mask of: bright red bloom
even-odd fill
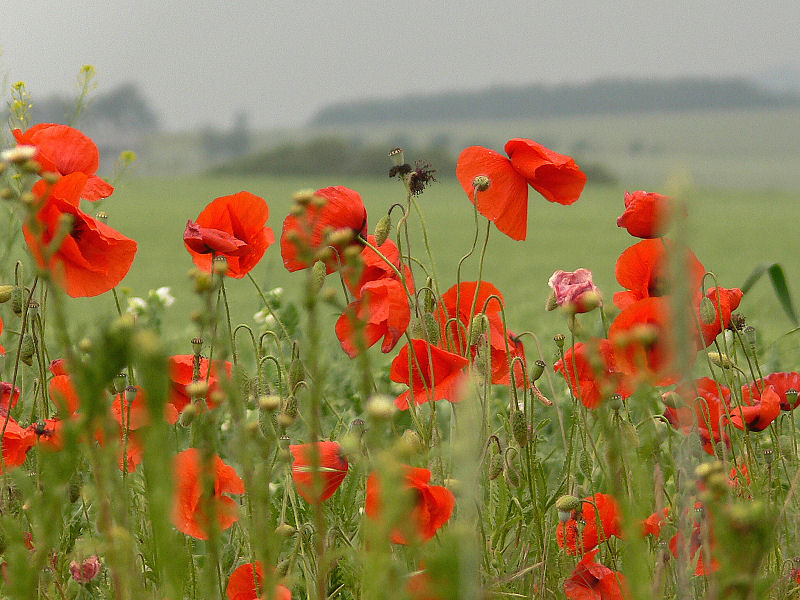
[[[420,541],[426,541],[432,538],[438,529],[448,521],[454,509],[455,503],[455,496],[445,487],[428,485],[432,474],[428,469],[405,466],[405,489],[407,493],[413,494],[412,500],[413,506],[409,521],[415,527],[413,533],[419,536]],[[383,503],[380,476],[374,471],[368,478],[365,511],[367,516],[372,519],[377,520],[381,518],[383,510]],[[396,530],[391,535],[391,542],[399,544],[407,544],[406,530]]]
[[[332,256],[325,261],[328,274],[339,268],[340,255],[346,246],[339,244],[327,244],[327,235],[343,230],[352,233],[354,239],[350,244],[361,245],[357,240],[358,236],[367,237],[367,213],[360,195],[355,191],[343,186],[334,186],[316,190],[314,199],[305,206],[303,213],[298,216],[289,214],[284,221],[281,239],[281,252],[285,267],[291,272],[310,267],[315,261],[314,255],[321,249],[329,246],[332,250]],[[325,202],[320,207],[316,203],[317,199],[321,199]]]
[[[404,346],[392,363],[390,377],[392,381],[409,385],[410,389],[404,392],[395,399],[395,405],[401,410],[407,410],[412,396],[417,405],[427,402],[445,399],[454,402],[459,400],[459,388],[466,376],[463,371],[469,361],[461,356],[445,351],[422,340],[413,340]],[[409,345],[413,348],[413,355],[409,357]]]
[[[42,171],[68,175],[72,173],[83,173],[86,177],[79,196],[93,202],[110,196],[115,188],[96,175],[99,164],[99,151],[93,141],[79,130],[66,125],[50,123],[44,123],[33,126],[24,133],[19,128],[12,131],[19,145],[34,145],[37,149],[34,159],[41,164]]]
[[[30,424],[27,429],[35,435],[36,444],[41,448],[51,451],[60,451],[63,447],[63,441],[61,432],[64,422],[57,417]]]
[[[15,467],[23,464],[27,458],[27,453],[36,442],[36,437],[34,433],[28,429],[21,427],[14,419],[7,415],[0,416],[0,432],[5,425],[5,431],[2,438],[2,451],[3,465],[0,465],[0,473],[2,473],[4,468]]]
[[[66,361],[62,359],[52,361],[49,367],[53,375],[48,385],[48,392],[50,397],[60,412],[70,415],[74,414],[79,407],[80,401],[70,377],[66,369]]]
[[[766,386],[758,398],[750,397],[748,387],[742,387],[743,397],[741,406],[735,406],[730,409],[730,422],[735,427],[742,430],[746,429],[750,431],[762,431],[779,416],[781,409],[781,400],[773,386]]]
[[[400,270],[400,255],[398,247],[393,240],[387,238],[385,242],[379,247],[376,246],[376,240],[374,235],[369,235],[365,238],[369,244],[377,247],[379,252],[390,262],[391,266],[369,246],[365,246],[361,253],[361,264],[359,270],[347,265],[343,271],[344,279],[347,286],[356,297],[360,297],[362,288],[366,283],[383,279],[393,279],[400,280],[395,269]],[[412,294],[414,293],[414,284],[412,272],[408,267],[404,265],[404,273],[406,284]]]
[[[600,564],[594,562],[594,558],[599,549],[586,554],[577,565],[570,578],[564,581],[564,589],[566,597],[571,600],[623,600],[628,597],[624,575]]]
[[[192,401],[186,391],[186,387],[193,382],[194,366],[195,357],[190,354],[187,355],[175,355],[170,357],[168,363],[170,386],[168,401],[180,412]],[[214,392],[219,389],[220,385],[219,375],[220,367],[219,361],[214,361],[211,367],[211,372],[209,377],[209,360],[201,356],[199,368],[199,381],[207,382],[209,386],[206,402],[209,408],[215,408],[217,403],[213,400]],[[232,366],[228,360],[223,364],[226,377],[230,378]]]
[[[581,509],[572,511],[570,519],[565,522],[559,522],[557,529],[557,540],[559,547],[565,548],[569,555],[582,555],[591,550],[611,536],[621,537],[620,509],[614,498],[606,494],[598,493],[593,496],[584,498]],[[582,518],[584,523],[582,535],[579,534],[578,518]]]
[[[232,467],[223,462],[216,454],[211,457],[208,472],[204,472],[205,465],[198,449],[190,448],[178,454],[175,458],[175,469],[176,487],[173,508],[172,520],[178,530],[186,534],[201,540],[208,539],[209,524],[209,515],[205,512],[213,503],[213,512],[216,516],[218,526],[220,530],[225,530],[232,526],[238,519],[236,502],[231,498],[222,494],[243,494],[245,491],[243,482]],[[213,490],[209,496],[209,483],[213,484]]]
[[[613,303],[622,310],[642,299],[663,296],[669,293],[673,276],[670,270],[670,253],[677,251],[671,240],[661,239],[648,239],[637,243],[625,250],[617,261],[615,271],[616,278],[620,285],[630,291],[614,293]],[[691,250],[687,248],[681,250],[686,253],[686,270],[676,275],[683,277],[688,275],[688,284],[693,294],[698,293],[705,269]]]
[[[239,566],[231,573],[226,590],[226,595],[229,600],[255,600],[268,597],[263,589],[264,571],[262,561],[256,561],[255,573],[252,563],[246,563]],[[291,600],[291,593],[289,589],[282,585],[276,585],[273,594],[269,597],[275,600]],[[256,580],[257,582],[259,591],[256,588]]]
[[[557,307],[562,307],[571,313],[582,313],[591,311],[598,306],[601,301],[600,292],[593,282],[591,270],[580,268],[573,272],[558,270],[550,277],[548,284],[553,290],[553,298]]]
[[[150,425],[151,421],[150,413],[145,392],[137,386],[134,398],[129,403],[128,399],[132,393],[127,390],[123,393],[116,395],[112,404],[111,409],[112,415],[116,422],[121,426],[127,425],[128,429],[135,430]],[[163,417],[171,426],[177,422],[179,414],[175,406],[168,402],[164,404]]]
[[[234,278],[242,278],[256,266],[263,256],[266,250],[275,240],[274,231],[266,225],[269,216],[269,209],[264,199],[243,190],[236,194],[220,197],[211,202],[199,215],[196,223],[188,222],[184,235],[184,241],[195,265],[204,271],[211,272],[213,256],[225,256],[228,266],[227,275]]]
[[[21,391],[19,387],[15,386],[8,382],[0,382],[0,416],[8,415],[9,410],[14,407],[15,407],[19,399]],[[2,424],[2,420],[0,420],[0,424]]]
[[[335,329],[343,349],[352,358],[358,355],[361,344],[366,348],[372,347],[381,337],[385,338],[380,351],[387,353],[393,349],[408,327],[411,315],[408,297],[402,284],[398,279],[384,278],[365,283],[360,289],[360,297],[348,305],[345,311],[337,321]]]
[[[624,199],[625,209],[623,213],[617,220],[618,227],[623,227],[633,236],[646,239],[659,237],[663,235],[669,225],[670,211],[672,202],[670,198],[657,193],[649,193],[645,191],[637,191],[630,193],[626,190]]]
[[[700,436],[704,451],[713,456],[714,452],[714,444],[725,438],[725,434],[721,427],[726,414],[727,407],[730,403],[731,391],[726,387],[707,377],[695,380],[692,384],[681,384],[676,390],[686,404],[678,407],[667,406],[664,415],[670,424],[687,434],[696,430]]]
[[[33,221],[25,224],[24,231],[25,239],[38,266],[51,272],[56,282],[72,297],[86,297],[99,295],[115,287],[127,274],[132,264],[137,248],[137,243],[83,212],[79,207],[80,195],[87,178],[80,172],[63,177],[51,187],[44,181],[37,182],[33,188],[40,207]],[[47,259],[47,248],[62,228],[65,216],[72,219],[72,226],[56,251]]]
[[[731,314],[739,306],[743,293],[740,289],[736,288],[731,289],[714,287],[707,291],[705,297],[709,299],[714,307],[715,320],[712,324],[707,324],[702,320],[699,310],[699,301],[695,308],[696,317],[700,327],[699,341],[704,348],[709,346],[722,331],[725,328],[730,324]],[[720,322],[720,311],[723,319],[722,324]]]
[[[574,351],[572,347],[567,349],[564,356],[564,360],[558,360],[554,366],[554,372],[559,372],[565,377],[573,393],[585,407],[592,409],[597,408],[603,399],[615,394],[627,397],[630,393],[623,384],[623,374],[616,370],[614,355],[611,343],[605,339],[594,339],[587,343],[579,342],[575,344]]]
[[[612,345],[617,368],[634,379],[646,379],[655,385],[669,385],[678,381],[680,377],[678,369],[670,312],[669,299],[662,297],[648,297],[629,306],[619,314],[609,328],[609,340]],[[684,350],[692,355],[689,362],[693,362],[696,352],[694,344]]]
[[[669,515],[669,507],[665,507],[665,508],[650,515],[642,524],[642,536],[649,534],[652,535],[656,538],[660,537],[662,527]]]
[[[566,205],[574,203],[580,196],[586,181],[586,176],[570,157],[556,153],[529,139],[514,138],[506,143],[505,150],[508,158],[490,149],[479,146],[473,146],[463,150],[458,159],[456,172],[458,179],[471,201],[475,201],[474,179],[478,176],[487,176],[490,180],[490,188],[477,194],[477,209],[488,219],[494,222],[499,230],[516,240],[524,240],[527,232],[528,184],[550,201]]]
[[[348,462],[344,456],[338,442],[316,442],[319,465],[318,478],[321,483],[321,493],[318,501],[323,502],[333,495],[343,481],[348,471]],[[290,445],[289,449],[293,457],[292,472],[292,477],[300,495],[310,503],[317,503],[314,492],[314,476],[312,455],[314,444]]]
[[[743,386],[743,395],[754,400],[760,399],[761,391],[771,386],[779,396],[781,409],[785,411],[790,411],[796,408],[800,403],[800,396],[792,395],[791,400],[787,395],[788,390],[794,390],[800,392],[800,373],[794,372],[776,372],[747,386]]]

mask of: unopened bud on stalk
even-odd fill
[[[545,306],[546,311],[552,311],[558,308],[558,302],[554,291],[551,291],[550,295],[549,295],[547,300]]]
[[[10,200],[14,198],[15,194],[13,190],[10,188],[6,187],[1,189],[0,190],[0,199],[5,200]]]
[[[345,228],[335,230],[326,237],[328,244],[337,247],[344,247],[352,242],[355,236],[355,232],[351,229],[343,229]]]
[[[258,399],[258,403],[259,409],[265,411],[270,412],[274,411],[278,409],[280,405],[280,397],[276,395],[261,395]]]
[[[286,398],[283,409],[278,416],[278,422],[282,427],[286,428],[292,425],[296,419],[298,410],[297,407],[297,398],[293,395]]]
[[[571,517],[572,512],[580,509],[582,505],[582,501],[576,497],[571,495],[564,495],[556,499],[555,506],[559,514],[559,519],[563,522],[568,521]]]
[[[387,154],[390,159],[395,166],[400,166],[405,164],[404,152],[401,147],[395,147]]]
[[[185,386],[185,391],[190,397],[195,398],[205,397],[208,392],[209,388],[209,384],[205,381],[194,381]]]
[[[423,294],[424,302],[424,306],[425,312],[429,313],[433,313],[436,308],[436,299],[432,291],[433,281],[430,277],[427,277],[426,282],[425,289]]]
[[[192,403],[188,403],[184,408],[180,414],[179,421],[181,425],[186,428],[189,427],[199,413],[199,410],[196,404]]]
[[[297,385],[305,379],[305,369],[299,357],[294,357],[290,365],[287,376],[288,380],[289,390],[293,393]]]
[[[292,196],[292,200],[296,203],[301,205],[305,205],[309,203],[314,196],[314,190],[309,188],[310,189],[302,189],[295,192]]]
[[[553,339],[555,343],[559,350],[563,350],[564,347],[565,337],[563,334],[556,334]]]
[[[473,186],[478,192],[483,192],[489,189],[491,182],[489,177],[485,175],[477,175],[473,180]]]
[[[736,367],[735,363],[725,354],[716,352],[708,352],[708,357],[712,364],[724,369],[731,369]]]
[[[415,431],[410,429],[406,429],[401,438],[402,449],[410,456],[416,455],[424,451],[424,446],[421,436]]]
[[[367,413],[372,419],[379,420],[390,420],[393,416],[396,410],[392,397],[380,394],[377,394],[370,397],[367,404]]]
[[[54,185],[61,177],[59,173],[48,171],[41,173],[41,177],[46,183],[50,185]]]
[[[20,196],[20,202],[25,206],[33,208],[37,201],[36,197],[31,191],[25,191]]]
[[[701,322],[707,325],[711,325],[715,322],[717,317],[716,310],[712,301],[712,300],[704,296],[700,302],[699,311]]]
[[[477,313],[472,320],[470,330],[469,345],[472,346],[476,345],[480,340],[486,330],[486,319],[484,313]]]
[[[677,408],[682,407],[685,403],[683,398],[679,394],[674,391],[669,391],[661,395],[662,402],[663,402],[665,406],[672,408]]]
[[[91,339],[87,338],[82,338],[78,343],[78,348],[81,352],[86,353],[91,352],[93,345]]]
[[[511,414],[511,427],[513,436],[518,445],[522,448],[526,447],[528,443],[528,424],[524,412],[515,409]]]
[[[14,289],[14,285],[0,285],[0,304],[4,303],[11,299]]]
[[[33,337],[28,334],[24,334],[20,348],[20,360],[29,366],[32,366],[32,360],[35,350],[35,343]]]
[[[422,323],[421,321],[425,339],[433,345],[438,345],[440,338],[440,332],[439,325],[435,317],[432,313],[425,313],[422,318]]]
[[[23,293],[23,289],[18,286],[14,286],[12,293],[11,299],[11,303],[12,311],[18,316],[22,314]]]
[[[318,259],[313,265],[309,282],[309,293],[315,296],[323,286],[327,273],[327,271],[325,263]]]
[[[377,222],[375,229],[375,243],[378,248],[383,245],[387,239],[391,230],[392,223],[390,215],[386,214]]]
[[[21,164],[20,170],[25,173],[38,174],[41,170],[41,165],[38,161],[34,160],[28,160]]]
[[[289,538],[295,535],[297,530],[292,526],[287,523],[281,523],[276,527],[275,533],[280,537],[285,538]]]
[[[537,381],[542,375],[546,366],[546,364],[543,360],[539,359],[534,362],[534,366],[529,375],[532,383]]]
[[[490,457],[488,472],[488,476],[489,480],[493,480],[498,478],[503,472],[504,464],[503,458],[501,454],[495,454]]]

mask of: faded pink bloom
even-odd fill
[[[93,555],[79,563],[73,560],[70,564],[69,570],[74,580],[82,584],[88,583],[97,577],[100,571],[102,565],[96,555]]]
[[[588,269],[580,268],[573,272],[568,272],[561,270],[556,271],[549,279],[548,284],[553,290],[548,306],[551,310],[557,307],[561,307],[570,312],[578,313],[589,312],[602,303],[599,290],[592,281],[592,273]]]

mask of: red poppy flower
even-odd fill
[[[18,144],[35,146],[37,150],[34,159],[41,164],[42,171],[68,175],[72,173],[81,173],[87,176],[79,196],[87,200],[94,201],[110,196],[114,190],[112,186],[96,175],[99,164],[99,151],[93,141],[79,130],[66,125],[51,123],[44,123],[33,126],[24,133],[19,128],[13,131]]]
[[[564,581],[564,589],[566,597],[571,600],[623,600],[628,597],[624,575],[600,564],[594,562],[594,558],[599,549],[585,555],[577,565],[570,578]]]
[[[168,402],[172,404],[179,413],[191,402],[191,398],[186,392],[186,387],[193,382],[195,356],[190,355],[176,355],[169,358],[168,364],[170,383]],[[214,361],[211,367],[211,372],[209,377],[209,362],[207,358],[200,357],[199,381],[207,382],[209,386],[206,402],[209,407],[213,409],[217,405],[213,398],[220,385],[219,376],[220,366],[219,361]],[[230,378],[232,366],[229,361],[225,361],[223,366],[226,376]]]
[[[238,519],[236,502],[231,498],[222,494],[241,494],[245,492],[244,485],[234,469],[225,463],[216,454],[211,457],[208,472],[204,472],[205,465],[198,449],[190,448],[178,454],[175,458],[175,468],[176,488],[173,509],[173,522],[179,531],[201,540],[208,539],[209,525],[208,505],[212,505],[220,530],[225,530],[232,526]],[[214,484],[211,488],[207,487],[208,483]]]
[[[723,330],[729,326],[731,318],[731,314],[739,305],[744,292],[737,288],[729,289],[716,287],[709,289],[705,296],[711,301],[714,308],[715,319],[713,323],[708,324],[703,321],[700,315],[698,302],[695,308],[696,317],[700,327],[700,333],[698,342],[701,343],[703,348],[708,347]],[[720,311],[723,319],[722,324],[720,322]]]
[[[558,270],[550,277],[548,284],[552,289],[552,299],[557,307],[561,307],[572,313],[583,313],[591,311],[600,304],[601,298],[599,290],[593,282],[591,270],[580,268],[573,272]]]
[[[390,377],[392,381],[409,385],[410,389],[404,392],[395,399],[395,405],[401,410],[407,410],[412,397],[417,405],[427,402],[445,399],[454,402],[459,400],[459,388],[466,376],[462,370],[468,365],[468,360],[458,355],[445,351],[422,340],[411,340],[410,344],[413,349],[413,355],[409,357],[409,344],[405,345],[392,363]]]
[[[690,384],[681,384],[676,390],[686,404],[678,407],[668,406],[665,410],[664,416],[671,425],[687,434],[695,431],[699,433],[704,451],[713,456],[714,452],[714,444],[725,438],[725,434],[721,427],[722,422],[726,415],[727,407],[730,403],[731,391],[726,387],[709,378],[705,377],[696,380]]]
[[[670,253],[677,251],[671,240],[661,239],[648,239],[637,243],[625,250],[617,260],[615,272],[616,278],[620,285],[630,291],[614,293],[613,303],[622,310],[634,303],[645,298],[663,296],[669,293],[673,276],[670,272]],[[686,253],[686,270],[679,276],[688,276],[688,284],[693,293],[699,293],[700,286],[705,270],[703,266],[691,250],[687,248],[681,250]]]
[[[499,348],[491,347],[492,375],[490,382],[501,385],[511,385],[511,380],[509,363],[513,361],[514,367],[514,381],[517,388],[521,388],[525,386],[525,373],[522,368],[527,369],[527,364],[523,342],[509,329],[507,333],[508,349],[508,354],[505,347]],[[514,361],[518,358],[521,361]]]
[[[343,481],[348,471],[348,462],[344,456],[338,443],[328,441],[315,443],[318,449],[319,473],[318,477],[321,482],[321,493],[319,497],[319,502],[325,501],[334,494]],[[300,495],[310,503],[315,503],[312,451],[313,443],[298,445],[290,445],[289,449],[293,457],[292,472],[292,477]]]
[[[16,406],[21,393],[20,388],[7,382],[0,382],[0,416],[8,415],[10,409]],[[2,423],[2,419],[0,419],[0,426]]]
[[[28,429],[35,437],[36,443],[39,447],[52,452],[59,451],[63,448],[63,442],[61,430],[65,422],[56,417],[37,422],[30,425]]]
[[[71,415],[75,413],[79,407],[80,401],[70,377],[66,369],[66,362],[63,358],[51,362],[49,368],[53,375],[48,385],[48,392],[51,399],[61,413]]]
[[[565,377],[573,393],[585,407],[592,409],[597,408],[603,399],[613,394],[619,394],[626,398],[630,393],[623,384],[623,374],[616,370],[614,355],[611,343],[605,339],[594,339],[587,343],[579,342],[575,344],[574,351],[572,347],[567,349],[564,356],[564,360],[559,360],[554,366],[554,371],[559,372]]]
[[[408,544],[407,535],[418,535],[420,540],[424,542],[432,538],[436,533],[449,519],[454,509],[455,503],[455,496],[445,487],[428,485],[432,474],[428,469],[405,466],[404,489],[412,494],[413,507],[409,521],[413,531],[397,530],[391,534],[391,542],[398,544]],[[365,511],[367,516],[375,521],[381,519],[383,510],[383,503],[380,476],[374,471],[368,478]]]
[[[528,184],[550,201],[566,205],[574,203],[580,196],[586,181],[586,176],[570,157],[556,153],[529,139],[515,138],[506,143],[505,150],[508,158],[488,148],[473,146],[463,150],[458,159],[456,173],[462,187],[473,202],[475,198],[473,183],[476,176],[487,176],[490,181],[489,189],[477,194],[477,209],[488,219],[494,222],[499,230],[516,240],[525,240],[527,230]]]
[[[557,529],[557,540],[559,547],[566,549],[567,553],[571,555],[582,555],[591,550],[611,536],[621,537],[620,510],[614,498],[606,494],[597,493],[593,496],[584,498],[582,507],[578,510],[573,510],[570,518],[565,522],[559,522]],[[580,528],[578,524],[578,518],[583,520],[582,534],[579,534]]]
[[[335,328],[342,347],[352,359],[359,354],[360,347],[369,348],[383,336],[382,352],[387,353],[393,349],[408,327],[411,315],[408,297],[402,283],[396,279],[385,278],[365,283],[360,290],[360,297],[348,305],[336,324]]]
[[[198,216],[196,223],[189,221],[184,234],[184,242],[196,266],[207,272],[211,272],[213,256],[225,256],[228,266],[227,275],[234,278],[242,278],[256,266],[263,256],[266,250],[275,240],[274,231],[266,225],[269,216],[269,209],[264,199],[243,190],[236,194],[220,197],[211,202]]]
[[[310,267],[316,261],[315,254],[326,246],[332,249],[332,254],[325,262],[328,274],[339,268],[339,255],[346,246],[339,243],[329,243],[327,239],[329,234],[343,230],[352,233],[353,239],[349,244],[361,245],[357,240],[358,236],[367,237],[367,213],[360,195],[353,190],[340,185],[316,190],[314,199],[305,206],[303,213],[298,216],[289,214],[284,221],[281,239],[281,252],[286,268],[292,272]],[[321,201],[321,206],[315,203]]]
[[[264,571],[262,561],[256,561],[256,567],[254,572],[253,563],[246,563],[241,565],[231,573],[226,590],[227,600],[259,600],[259,598],[264,598],[269,597],[273,600],[291,600],[291,593],[289,589],[282,585],[276,585],[272,595],[267,595],[263,589]],[[258,586],[258,591],[256,588],[256,581]]]
[[[81,173],[74,173],[63,177],[51,187],[44,181],[37,182],[33,188],[33,192],[40,202],[40,207],[33,221],[24,225],[24,236],[33,256],[40,268],[45,268],[51,272],[56,282],[72,297],[86,297],[99,295],[115,287],[127,274],[132,264],[137,248],[137,243],[80,210],[78,201],[87,177]],[[48,246],[63,227],[64,215],[72,219],[72,227],[55,252],[47,259]]]
[[[366,283],[383,279],[400,279],[395,269],[400,270],[400,252],[394,241],[388,238],[379,248],[376,244],[375,235],[369,235],[365,238],[369,244],[377,247],[379,252],[392,264],[390,265],[369,246],[365,246],[361,252],[361,263],[358,268],[347,265],[343,271],[345,283],[353,294],[358,298],[361,294],[360,290]],[[412,272],[408,267],[404,265],[404,273],[406,285],[413,295],[415,289]]]
[[[634,380],[647,379],[654,385],[670,385],[680,380],[670,314],[669,298],[649,297],[630,305],[619,314],[609,328],[609,340],[612,345],[617,368]],[[691,344],[684,350],[691,355],[689,363],[693,362],[696,355],[696,348]]]
[[[762,431],[779,416],[781,409],[781,399],[772,386],[766,386],[758,398],[751,397],[749,393],[749,387],[743,387],[742,406],[731,407],[730,411],[731,415],[730,422],[737,428],[742,430],[746,429],[750,431]]]
[[[657,193],[649,193],[645,191],[637,191],[630,193],[626,190],[624,199],[625,209],[623,213],[617,220],[617,225],[626,229],[633,236],[646,239],[659,237],[663,235],[669,225],[670,211],[672,202],[670,198]]]
[[[2,470],[21,465],[26,461],[27,453],[36,442],[36,436],[28,429],[21,427],[14,419],[7,415],[3,415],[0,419],[0,431],[5,425],[5,429],[2,439],[2,451],[3,465],[0,465],[0,473],[5,472]]]
[[[653,535],[656,539],[660,537],[661,530],[664,523],[668,517],[670,512],[669,507],[665,507],[665,508],[650,515],[642,524],[642,535]]]
[[[0,355],[4,355],[5,354],[5,350],[1,343],[0,345]],[[1,317],[0,319],[0,334],[2,334],[3,328],[3,322]]]
[[[754,400],[760,399],[761,391],[771,386],[779,396],[781,409],[785,411],[790,411],[796,408],[800,403],[800,396],[792,394],[791,398],[786,394],[791,390],[800,391],[800,373],[794,372],[776,372],[751,384],[748,390],[743,389],[743,394]]]

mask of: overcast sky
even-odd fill
[[[241,108],[249,112],[254,126],[265,127],[303,124],[321,105],[337,100],[533,82],[583,81],[609,75],[624,76],[728,75],[757,73],[775,68],[800,65],[800,2],[793,0],[754,3],[735,0],[705,1],[648,1],[596,0],[501,2],[467,0],[462,2],[378,1],[271,2],[267,0],[230,0],[215,2],[155,0],[23,0],[0,17],[0,80],[25,80],[34,96],[72,92],[81,64],[94,64],[101,93],[129,80],[138,83],[168,129],[176,129],[212,123],[225,128]]]

